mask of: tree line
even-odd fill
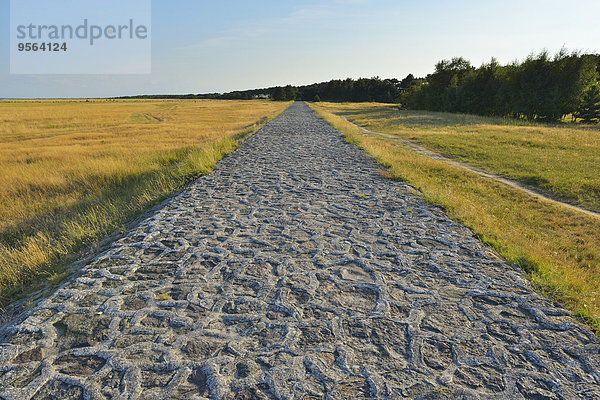
[[[125,98],[167,99],[270,99],[278,101],[300,100],[309,101],[398,103],[404,108],[436,111],[459,112],[483,115],[538,120],[558,121],[568,116],[587,123],[600,121],[600,55],[572,53],[562,50],[553,57],[546,51],[506,65],[500,65],[495,58],[477,68],[472,66],[470,62],[461,57],[441,61],[436,64],[434,72],[423,78],[416,78],[411,74],[401,80],[395,79],[368,78],[336,80],[301,86],[290,85],[224,93],[176,95],[154,95],[134,96]]]
[[[591,54],[568,53],[564,50],[553,56],[546,51],[528,57],[524,61],[501,65],[494,59],[478,68],[473,67],[470,62],[461,57],[438,62],[435,67],[435,71],[424,79],[414,80],[412,85],[402,93],[401,102],[406,108],[437,111],[458,112],[535,120],[559,121],[570,115],[574,119],[578,118],[585,122],[594,122],[600,118],[600,91],[599,86],[600,56]]]
[[[147,95],[124,97],[122,98],[151,99],[238,99],[242,100],[259,99],[272,99],[278,101],[300,100],[309,101],[356,102],[372,102],[395,103],[400,102],[402,92],[408,88],[413,80],[382,79],[378,77],[370,78],[335,80],[303,86],[280,86],[242,91],[235,91],[227,93],[192,94],[182,95]]]

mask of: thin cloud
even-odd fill
[[[372,0],[336,0],[337,7],[330,5],[318,5],[302,8],[295,10],[285,17],[267,20],[251,23],[247,23],[242,27],[222,31],[219,36],[205,39],[200,42],[175,48],[178,51],[191,51],[209,48],[221,47],[238,43],[250,39],[271,35],[282,30],[290,27],[317,21],[340,15],[341,11],[338,5],[353,3],[364,3]]]

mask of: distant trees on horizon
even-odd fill
[[[370,78],[335,80],[303,86],[294,86],[290,85],[242,91],[236,91],[222,94],[216,93],[207,94],[169,95],[145,95],[125,97],[123,98],[164,99],[235,99],[241,100],[262,99],[272,99],[278,101],[300,100],[309,101],[358,102],[372,102],[399,103],[402,92],[412,84],[414,77],[409,74],[410,79],[399,80],[395,79],[382,79],[378,77]]]
[[[547,51],[527,57],[524,61],[501,66],[495,58],[476,69],[467,59],[460,57],[438,62],[433,73],[423,78],[416,78],[411,74],[401,80],[395,79],[368,78],[336,80],[301,86],[290,85],[225,93],[177,95],[161,95],[135,96],[129,98],[231,99],[272,99],[278,101],[300,100],[309,101],[398,103],[405,108],[435,111],[456,112],[536,120],[556,121],[571,116],[587,123],[600,122],[600,55],[562,51],[552,57]]]
[[[263,98],[267,97],[277,101],[288,101],[292,100],[346,102],[372,102],[395,103],[400,102],[401,92],[409,86],[396,79],[382,79],[375,77],[373,78],[361,78],[356,80],[349,78],[342,80],[337,80],[301,86],[294,86],[290,85],[240,92],[233,92],[222,95],[222,98],[242,99]]]

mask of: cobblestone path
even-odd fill
[[[214,173],[197,181],[91,263],[80,276],[40,304],[24,319],[5,326],[0,333],[0,398],[17,400],[38,399],[353,399],[600,399],[600,341],[563,309],[535,294],[520,272],[494,257],[469,232],[417,196],[407,185],[380,178],[377,164],[298,102],[220,162]]]

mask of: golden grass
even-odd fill
[[[364,134],[361,130],[332,112],[344,114],[354,105],[318,104],[311,105],[317,113],[345,135],[347,141],[364,149],[380,163],[388,168],[386,175],[391,178],[404,180],[419,190],[428,201],[444,208],[450,217],[472,229],[477,236],[493,248],[506,260],[521,267],[528,277],[539,290],[559,302],[583,320],[600,334],[600,219],[567,209],[559,205],[538,199],[460,168],[420,155],[391,139]]]
[[[470,115],[401,110],[394,106],[374,103],[323,105],[327,108],[346,116],[350,121],[374,131],[402,136],[446,156],[493,173],[505,176],[537,189],[553,197],[600,212],[600,130],[578,128],[570,124],[548,125],[534,124],[498,118],[489,118]]]
[[[281,112],[290,104],[264,101],[97,101],[1,101],[0,107],[0,304],[13,299],[25,284],[62,273],[70,254],[106,235],[159,201],[173,194],[194,179],[209,172],[223,155],[234,150],[239,139],[258,130],[265,122]]]

